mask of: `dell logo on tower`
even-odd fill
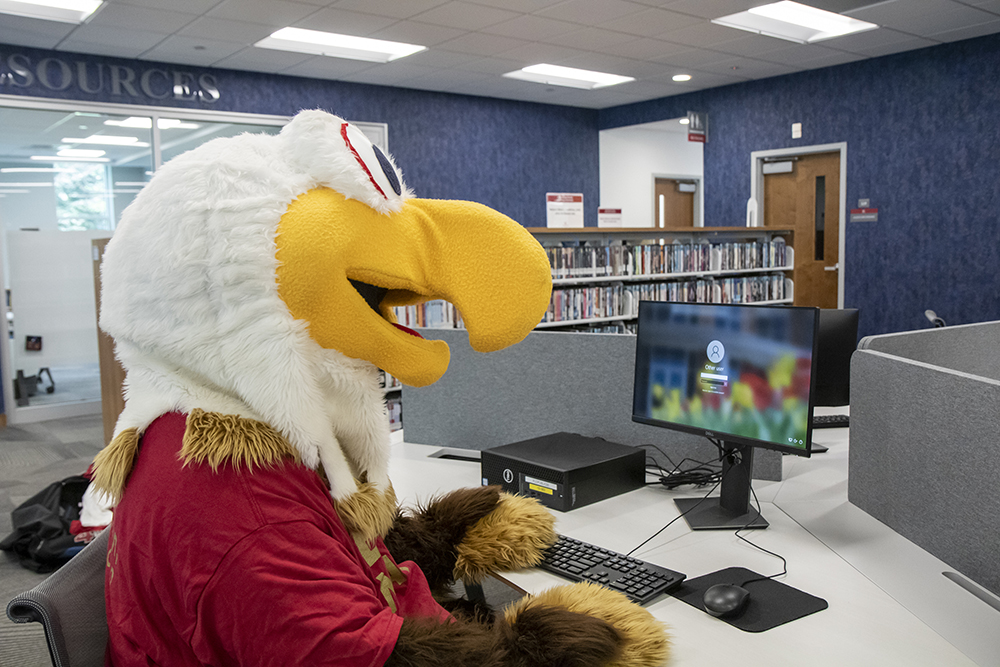
[[[504,482],[509,484],[513,482],[514,478],[513,472],[508,468],[503,470],[503,478]]]

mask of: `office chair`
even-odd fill
[[[105,605],[104,588],[107,547],[109,530],[105,530],[66,564],[32,589],[18,595],[9,602],[6,609],[7,616],[16,623],[38,622],[43,625],[48,649],[54,667],[103,667],[108,634]]]

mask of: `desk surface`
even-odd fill
[[[823,429],[814,438],[831,449],[810,459],[785,456],[782,482],[754,481],[754,489],[770,528],[743,533],[761,547],[781,554],[788,560],[788,574],[778,580],[829,601],[829,609],[759,634],[746,633],[666,595],[647,608],[669,627],[673,648],[669,667],[720,664],[727,660],[742,666],[808,664],[812,666],[887,665],[927,666],[1000,665],[1000,613],[942,575],[948,566],[847,502],[847,429]],[[565,513],[555,512],[558,532],[626,553],[678,515],[673,498],[697,496],[690,488],[672,491],[652,486]],[[634,555],[694,577],[737,565],[768,575],[781,571],[781,562],[734,537],[733,531],[691,531],[682,518]],[[415,503],[447,490],[480,484],[480,463],[429,457],[441,448],[399,442],[393,451],[392,480],[402,503]],[[528,593],[567,583],[554,575],[534,569],[503,576]]]

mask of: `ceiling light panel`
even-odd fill
[[[78,24],[83,22],[89,17],[103,4],[101,0],[0,0],[0,13],[8,14],[37,19]]]
[[[255,43],[255,47],[381,63],[387,63],[413,54],[425,50],[424,46],[297,28],[287,27],[274,32],[268,37]]]
[[[515,71],[503,74],[504,77],[546,84],[563,86],[582,89],[596,89],[620,84],[635,80],[634,78],[612,74],[546,64],[537,64]]]
[[[718,18],[712,19],[712,23],[800,43],[813,43],[846,35],[878,28],[875,24],[826,11],[788,0],[752,8],[747,11]]]

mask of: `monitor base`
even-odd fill
[[[767,528],[769,524],[755,509],[739,514],[726,509],[722,507],[718,498],[682,498],[673,500],[682,513],[690,528],[694,530],[751,529],[760,529]]]

